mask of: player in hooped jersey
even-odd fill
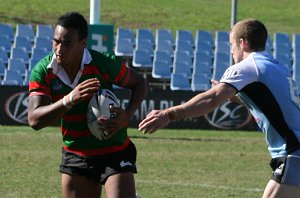
[[[300,197],[300,102],[299,95],[296,84],[292,79],[290,72],[286,67],[280,64],[270,55],[265,51],[265,47],[268,34],[264,24],[257,20],[253,19],[246,19],[239,22],[233,26],[230,35],[231,52],[235,63],[227,69],[219,82],[212,80],[215,85],[209,90],[199,94],[183,104],[163,110],[153,110],[147,116],[139,125],[139,130],[145,133],[152,133],[161,128],[167,126],[170,121],[205,115],[224,102],[229,99],[236,100],[237,98],[246,105],[252,114],[261,130],[265,133],[266,140],[271,157],[270,165],[272,169],[272,176],[265,189],[263,196],[265,198],[276,197],[281,198],[296,197]]]
[[[74,197],[101,197],[101,184],[105,185],[106,195],[113,198],[132,198],[136,195],[135,190],[134,173],[136,173],[136,148],[127,135],[127,125],[135,111],[145,97],[148,89],[146,80],[134,70],[128,67],[122,59],[111,54],[97,52],[86,48],[88,32],[88,23],[80,13],[70,12],[59,17],[55,29],[53,41],[53,52],[38,62],[32,70],[29,85],[29,102],[28,115],[29,125],[37,131],[58,121],[63,138],[62,161],[59,169],[62,174],[62,193],[65,198]],[[99,119],[99,125],[114,134],[110,139],[101,141],[92,135],[87,126],[87,106],[92,95],[101,88],[112,89],[113,84],[131,90],[131,97],[125,110],[115,107],[111,110],[117,113],[116,118],[108,119]]]

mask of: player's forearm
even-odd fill
[[[47,105],[43,106],[40,106],[33,110],[28,112],[28,120],[29,124],[33,129],[38,130],[53,124],[54,123],[58,121],[58,119],[62,117],[69,109],[69,108],[63,105],[62,99],[52,104]]]

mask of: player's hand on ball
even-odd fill
[[[111,113],[115,113],[115,117],[108,118],[102,117],[99,118],[100,123],[103,125],[108,132],[114,134],[119,131],[123,128],[128,126],[128,121],[129,119],[127,115],[128,115],[124,109],[117,107],[111,106],[110,109]]]
[[[100,86],[100,81],[96,78],[91,78],[93,79],[88,79],[79,84],[74,88],[72,92],[73,96],[73,103],[76,104],[82,100],[86,98],[87,98],[91,97],[94,93],[98,91]]]
[[[152,110],[147,116],[139,125],[139,130],[143,132],[145,134],[149,133],[150,134],[154,132],[159,129],[163,128],[169,124],[170,120],[167,114],[162,110]]]

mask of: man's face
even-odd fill
[[[242,42],[241,40],[237,42],[236,40],[234,31],[230,32],[230,37],[231,53],[232,55],[235,63],[238,63],[243,60],[243,49],[241,47],[240,43]]]
[[[78,64],[78,61],[80,61],[82,57],[83,51],[86,45],[86,39],[84,39],[80,41],[79,38],[78,31],[74,29],[67,29],[61,26],[57,25],[55,29],[53,43],[53,48],[57,58],[57,63],[61,65],[67,65]]]

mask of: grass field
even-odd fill
[[[264,187],[270,176],[270,170],[268,165],[269,157],[263,135],[257,132],[225,131],[175,130],[163,130],[151,135],[143,135],[135,129],[130,129],[129,133],[138,150],[137,168],[139,172],[136,176],[137,191],[144,198],[195,198],[204,197],[225,198],[229,197],[244,198],[255,198],[261,197]],[[60,176],[58,169],[60,161],[62,141],[58,128],[49,127],[37,132],[27,127],[16,127],[0,126],[0,157],[1,161],[0,172],[0,198],[48,198],[61,197]]]

